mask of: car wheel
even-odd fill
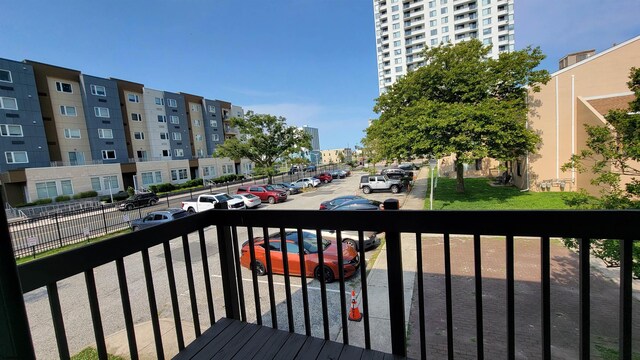
[[[133,228],[132,226],[132,231],[134,231],[134,232],[139,230],[140,229],[136,226],[134,226]]]
[[[326,185],[329,181],[325,179],[325,180],[323,181]]]
[[[257,259],[253,266],[253,270],[255,270],[257,276],[262,276],[266,275],[267,272],[265,267],[263,263],[258,260]]]
[[[363,186],[363,190],[362,188],[364,194],[370,194],[371,192],[371,188],[367,186],[365,186],[364,188]]]
[[[317,267],[315,271],[315,276],[317,279],[321,279],[321,276],[324,275],[324,278],[326,283],[330,283],[334,281],[335,277],[333,272],[330,267],[324,266],[324,271],[322,271],[320,267]]]
[[[342,243],[348,245],[352,247],[356,250],[358,250],[357,242],[355,240],[351,239],[344,239]]]
[[[399,187],[396,185],[392,185],[391,188],[391,192],[394,193],[394,194],[399,192]]]
[[[150,200],[148,204],[150,205],[148,206],[153,206],[157,203],[156,202],[155,200]]]
[[[134,209],[132,208],[134,208],[132,204],[128,204],[126,207],[126,210],[130,211]]]
[[[275,202],[275,198],[272,196],[271,195],[268,199],[268,201],[270,204],[274,204]]]
[[[187,211],[188,213],[192,214],[196,212],[194,208],[193,207],[189,207]]]

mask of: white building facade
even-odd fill
[[[420,54],[425,47],[433,47],[445,43],[456,43],[475,38],[487,45],[492,45],[490,56],[497,57],[499,53],[514,50],[514,0],[373,0],[376,40],[376,49],[378,69],[379,90],[381,94],[401,76],[425,64]]]

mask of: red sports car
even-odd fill
[[[306,276],[319,278],[323,273],[327,282],[331,282],[338,278],[339,274],[337,246],[335,241],[322,239],[324,262],[324,272],[321,268],[319,263],[316,233],[303,230],[304,262]],[[251,262],[249,242],[247,241],[242,245],[241,265],[250,269],[254,268],[258,275],[265,275],[267,271],[265,240],[261,237],[254,238],[255,262],[251,267]],[[301,275],[298,234],[295,230],[285,231],[287,257],[288,257],[289,275]],[[283,257],[283,252],[280,232],[269,235],[267,242],[270,247],[270,255],[272,272],[276,274],[284,274]],[[342,247],[344,275],[346,279],[355,274],[360,262],[356,249],[344,243]]]

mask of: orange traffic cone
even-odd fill
[[[360,312],[358,305],[357,307],[357,302],[355,296],[355,290],[352,290],[351,297],[351,308],[349,314],[348,319],[352,321],[360,321],[362,320],[362,316]]]

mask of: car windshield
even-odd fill
[[[218,201],[227,201],[231,199],[232,199],[232,197],[226,194],[219,194],[221,195],[217,195],[216,197]]]
[[[277,188],[271,185],[269,185],[265,186],[265,189],[268,190],[272,191],[277,190]]]
[[[314,239],[309,239],[305,238],[304,243],[304,249],[309,253],[316,253],[318,252],[317,241],[315,241],[315,237],[314,235]],[[331,241],[324,239],[322,240],[323,250],[323,251],[327,249],[330,245]]]

